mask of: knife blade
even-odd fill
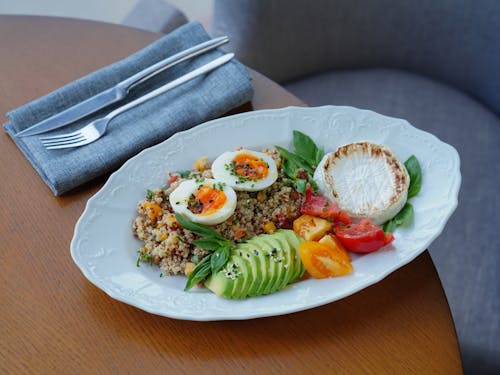
[[[141,71],[110,88],[87,99],[33,125],[32,126],[17,133],[16,136],[21,137],[34,135],[43,133],[60,128],[125,98],[130,90],[137,85],[165,70],[181,62],[216,48],[229,41],[227,35],[204,42],[180,52],[157,63]]]

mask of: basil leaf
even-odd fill
[[[383,230],[385,233],[389,232],[393,233],[396,228],[396,227],[395,223],[393,219],[389,220],[383,225]]]
[[[413,155],[404,162],[404,164],[410,177],[410,184],[408,192],[408,198],[414,197],[420,192],[422,183],[422,173],[420,165],[416,157]]]
[[[201,224],[195,223],[186,218],[176,212],[175,217],[177,222],[184,228],[189,230],[198,235],[208,237],[212,237],[218,239],[227,241],[221,234],[209,227]]]
[[[295,130],[293,132],[293,138],[294,150],[295,154],[301,157],[306,161],[314,168],[316,167],[319,161],[323,156],[324,153],[323,150],[319,149],[311,138],[305,134],[299,131]]]
[[[413,207],[410,203],[406,203],[404,207],[402,209],[392,220],[394,222],[396,226],[409,226],[413,220],[414,213],[413,208]]]
[[[205,249],[205,250],[214,251],[224,246],[228,246],[229,242],[230,241],[224,241],[208,237],[192,241],[193,244],[198,247]]]
[[[282,163],[282,167],[285,174],[289,177],[293,179],[295,179],[297,175],[297,167],[294,163],[287,159],[284,159]]]
[[[307,185],[307,181],[303,179],[296,179],[295,182],[295,184],[297,192],[302,193],[300,194],[305,194]]]
[[[321,149],[317,148],[315,156],[315,160],[314,167],[316,168],[323,158],[325,154],[324,150],[322,147]]]
[[[308,181],[312,188],[314,193],[317,193],[319,189],[318,185],[314,179],[313,176],[309,175],[308,177],[309,177]]]
[[[294,150],[295,154],[302,158],[309,163],[310,166],[314,169],[322,159],[324,155],[324,150],[317,147],[313,140],[307,135],[299,131],[295,130],[293,132],[293,138]]]
[[[211,266],[211,273],[214,274],[218,272],[227,262],[229,258],[230,254],[229,248],[223,248],[223,247],[218,249],[212,254],[211,259],[210,268]]]
[[[275,146],[276,148],[280,153],[282,157],[286,159],[295,164],[299,167],[305,170],[307,173],[314,174],[314,168],[311,167],[307,161],[306,161],[301,157],[289,151],[284,148],[279,146]]]
[[[186,283],[184,291],[186,291],[190,289],[199,282],[204,280],[208,276],[210,275],[211,271],[211,259],[212,253],[204,258],[201,262],[197,264],[190,274]]]
[[[408,201],[405,205],[395,217],[383,224],[383,228],[384,232],[394,232],[395,229],[400,226],[404,227],[408,226],[412,223],[414,214],[413,207]]]

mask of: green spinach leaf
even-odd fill
[[[318,148],[312,139],[307,135],[299,131],[295,130],[293,132],[293,138],[294,150],[295,154],[302,158],[314,169],[322,158],[324,154],[324,150]]]
[[[408,198],[414,197],[420,192],[422,183],[422,173],[420,165],[416,157],[413,155],[407,159],[404,163],[410,177],[410,184],[408,192]]]

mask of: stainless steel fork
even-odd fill
[[[111,120],[122,113],[143,103],[182,84],[199,76],[213,70],[229,61],[234,57],[234,53],[228,53],[162,86],[114,110],[104,117],[93,121],[87,125],[76,131],[68,133],[53,136],[39,137],[46,149],[59,149],[83,146],[95,141],[104,135]]]

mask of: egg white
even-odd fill
[[[190,220],[197,223],[208,225],[214,225],[222,223],[230,217],[234,212],[236,207],[237,199],[235,191],[229,186],[225,185],[214,179],[203,179],[202,181],[193,179],[184,181],[173,191],[169,194],[169,200],[174,212],[178,213],[185,216]],[[188,203],[191,195],[195,195],[200,186],[207,184],[210,186],[214,186],[218,189],[222,188],[222,190],[226,196],[226,200],[222,207],[221,207],[214,212],[209,214],[198,214],[191,211],[188,207]]]
[[[264,153],[244,149],[236,151],[229,151],[222,154],[214,161],[211,167],[213,176],[217,180],[222,181],[236,190],[241,191],[260,191],[270,186],[276,181],[278,174],[276,163],[272,157]],[[248,154],[261,159],[268,165],[268,174],[265,178],[259,179],[250,179],[246,180],[231,172],[230,166],[233,161],[239,154]]]

